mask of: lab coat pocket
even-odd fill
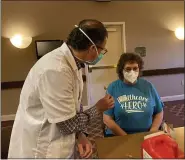
[[[71,138],[64,136],[57,140],[50,142],[49,146],[48,146],[46,158],[71,158],[72,154],[73,156],[74,148],[73,150],[75,141],[72,136]]]
[[[62,149],[61,148],[61,144],[60,140],[56,140],[51,142],[50,143],[47,150],[46,157],[47,158],[60,158],[60,154],[62,153],[60,153]]]

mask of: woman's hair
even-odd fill
[[[80,27],[78,28],[74,28],[69,35],[66,43],[72,47],[74,49],[79,51],[83,51],[88,49],[92,44],[90,41],[79,29],[80,28],[88,35],[95,44],[96,45],[101,45],[108,36],[108,33],[105,27],[100,21],[93,19],[86,19],[81,21],[80,22],[78,26]]]
[[[144,63],[142,59],[138,54],[132,53],[123,53],[120,57],[120,58],[117,65],[117,72],[119,79],[123,80],[124,79],[123,70],[127,62],[128,63],[137,63],[139,67],[140,72],[143,68]]]

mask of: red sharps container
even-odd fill
[[[165,134],[161,134],[159,135],[153,136],[146,139],[144,141],[142,144],[142,158],[144,158],[163,159],[167,158],[168,159],[178,159],[183,158],[185,157],[183,152],[179,149],[177,142],[169,136]]]

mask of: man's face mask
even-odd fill
[[[128,82],[133,83],[136,81],[139,75],[139,72],[138,71],[134,71],[132,70],[128,72],[124,70],[123,69],[123,73],[124,77]]]
[[[99,55],[97,51],[97,58],[93,61],[92,62],[88,62],[90,65],[94,65],[97,64],[103,57],[104,54],[103,53],[100,53]],[[87,63],[87,62],[86,63]]]
[[[94,46],[97,53],[97,56],[95,60],[91,61],[85,61],[83,62],[89,65],[94,65],[98,63],[103,57],[103,56],[107,51],[107,50],[100,47],[97,47],[95,44],[87,34],[80,28],[76,25],[74,26],[77,27],[89,40]],[[99,53],[98,54],[98,49],[96,48],[100,48],[103,50]]]

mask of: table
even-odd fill
[[[174,128],[176,137],[176,140],[178,144],[180,149],[183,151],[184,151],[184,130],[185,128],[183,127],[177,127],[179,128]]]
[[[141,145],[144,139],[144,135],[145,136],[152,133],[148,132],[146,132],[142,133],[132,134],[124,136],[108,137],[110,138],[97,139],[96,142],[97,149],[98,155],[99,158],[102,159],[107,158],[105,159],[127,158],[142,158],[141,155]],[[180,128],[175,128],[176,140],[179,145],[179,146],[184,152],[184,127],[178,127]],[[131,156],[133,157],[130,157]]]

